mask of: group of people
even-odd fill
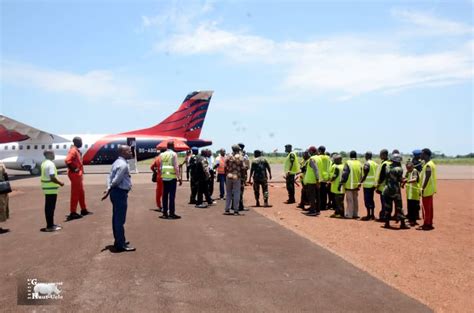
[[[365,152],[365,163],[360,162],[355,151],[349,152],[349,159],[343,162],[341,154],[328,154],[324,146],[318,148],[311,146],[303,153],[301,161],[290,145],[285,145],[287,155],[284,166],[285,177],[288,196],[287,204],[296,203],[295,192],[295,184],[302,183],[301,199],[297,206],[306,211],[307,216],[318,216],[322,210],[334,209],[333,218],[359,218],[358,195],[362,187],[367,215],[360,220],[377,220],[385,223],[383,227],[390,228],[390,220],[400,223],[400,228],[408,228],[406,218],[411,226],[415,226],[420,218],[420,200],[423,208],[423,225],[418,228],[424,230],[433,230],[433,196],[436,192],[436,166],[431,159],[432,153],[428,148],[413,151],[413,158],[406,162],[406,173],[402,167],[402,157],[398,150],[394,150],[390,155],[386,149],[380,151],[380,164],[373,161],[371,152]],[[199,208],[205,208],[216,203],[212,196],[214,189],[214,179],[219,183],[219,200],[226,200],[224,214],[240,215],[240,211],[247,210],[243,204],[245,185],[253,185],[256,207],[261,206],[260,195],[261,190],[264,207],[269,207],[268,179],[272,179],[271,167],[261,151],[254,150],[254,159],[251,163],[242,143],[232,146],[232,152],[228,154],[222,148],[215,159],[209,149],[202,149],[200,153],[196,147],[187,153],[184,163],[179,164],[173,141],[169,141],[166,149],[158,150],[157,156],[151,165],[153,176],[152,180],[156,183],[156,209],[162,213],[161,219],[177,219],[181,218],[176,212],[175,202],[177,186],[182,184],[182,164],[187,164],[187,176],[190,181],[191,194],[189,203]],[[112,166],[102,200],[110,196],[113,208],[112,226],[115,240],[114,245],[117,251],[135,251],[125,237],[124,225],[126,218],[128,193],[132,187],[130,172],[127,160],[132,158],[131,148],[126,145],[118,145],[119,156]],[[91,214],[86,205],[83,183],[83,167],[81,151],[82,139],[76,136],[65,160],[71,185],[70,212],[66,220],[75,220]],[[65,185],[57,176],[57,170],[54,163],[55,155],[53,150],[44,150],[45,159],[41,165],[41,185],[45,198],[45,209],[46,227],[41,231],[52,232],[60,230],[61,226],[54,223],[54,215],[59,188]],[[0,221],[5,221],[9,217],[8,194],[0,194]],[[381,209],[375,217],[375,193],[380,195]],[[0,181],[9,180],[4,166],[0,163]],[[407,207],[407,215],[403,208],[401,189],[406,189]],[[76,212],[78,205],[81,209],[80,214]],[[9,231],[0,228],[1,233]]]
[[[226,154],[225,149],[220,149],[217,158],[213,157],[212,151],[208,149],[199,150],[194,147],[186,153],[186,158],[181,165],[186,164],[187,177],[190,181],[190,199],[189,203],[198,208],[205,208],[216,203],[213,197],[215,179],[219,184],[219,200],[226,200],[225,210],[224,214],[240,215],[239,211],[247,210],[242,202],[246,184],[253,184],[256,201],[256,206],[260,206],[260,188],[263,195],[263,206],[270,206],[268,202],[268,178],[271,178],[271,169],[268,162],[262,157],[262,152],[258,150],[254,151],[255,159],[251,164],[248,156],[244,149],[245,145],[241,143],[232,146],[232,153]],[[167,205],[165,199],[165,189],[163,185],[163,154],[167,151],[157,151],[158,155],[150,167],[153,172],[153,180],[156,184],[156,210],[163,213],[162,218],[169,218]],[[175,179],[180,180],[182,167],[178,167],[177,155],[176,160],[173,164],[173,170],[172,174]],[[173,212],[174,219],[178,215],[174,214],[174,198],[170,208]],[[250,176],[247,174],[250,168]]]
[[[420,218],[420,199],[423,207],[423,224],[417,229],[422,230],[433,230],[433,196],[436,192],[436,166],[432,160],[432,152],[428,148],[413,151],[413,158],[406,162],[406,174],[402,167],[402,157],[399,151],[395,149],[390,155],[386,149],[381,150],[379,156],[382,163],[379,164],[372,160],[372,152],[365,152],[365,163],[359,161],[356,151],[350,151],[348,160],[343,163],[342,156],[336,153],[332,154],[327,153],[324,146],[317,147],[311,146],[303,154],[303,158],[300,162],[291,145],[286,145],[285,150],[287,154],[284,167],[288,197],[287,204],[296,203],[295,196],[295,184],[298,177],[302,184],[301,199],[298,207],[306,211],[307,216],[318,216],[322,210],[333,209],[335,213],[330,216],[336,218],[349,218],[358,219],[358,195],[361,188],[363,189],[364,203],[368,214],[360,219],[365,221],[376,220],[384,223],[383,227],[390,228],[390,221],[395,220],[402,229],[409,228],[406,222],[407,218],[410,226],[415,226]],[[380,195],[381,209],[376,219],[374,197],[376,193]],[[407,207],[408,213],[404,212],[401,188],[406,188]],[[309,204],[309,208],[304,207]]]

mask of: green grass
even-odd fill
[[[474,158],[461,158],[447,157],[445,158],[436,158],[432,160],[436,163],[434,164],[447,165],[474,165]],[[282,156],[264,156],[270,164],[283,164],[286,158]],[[147,159],[149,160],[140,161],[139,164],[150,165],[154,159]],[[178,157],[180,165],[184,161],[184,156],[180,156]],[[404,164],[408,160],[409,156],[403,156]],[[379,158],[373,158],[377,163],[381,163]],[[358,158],[362,162],[366,161],[362,158]],[[253,160],[253,157],[251,155],[250,160]]]

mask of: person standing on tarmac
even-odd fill
[[[43,192],[45,196],[45,208],[46,228],[42,229],[42,231],[51,232],[57,231],[62,229],[62,227],[58,225],[54,224],[54,215],[57,199],[59,188],[60,186],[64,186],[64,183],[57,178],[57,169],[53,161],[55,159],[55,155],[53,150],[48,149],[44,151],[45,160],[41,163],[41,185]]]
[[[295,197],[295,176],[298,172],[299,166],[298,158],[295,152],[292,151],[292,145],[288,143],[285,147],[285,152],[288,153],[284,164],[285,178],[286,182],[286,186],[288,193],[288,200],[284,204],[291,204],[296,202]]]
[[[387,168],[386,183],[383,190],[383,194],[385,202],[384,213],[384,219],[385,223],[383,227],[386,228],[390,228],[390,223],[392,207],[392,201],[395,205],[395,213],[396,221],[400,223],[400,229],[409,229],[405,222],[405,216],[403,212],[402,198],[401,193],[401,186],[404,181],[403,172],[402,165],[401,167],[402,157],[396,153],[391,155],[391,164]]]
[[[412,227],[417,225],[417,220],[419,219],[420,203],[420,174],[411,161],[407,161],[406,166],[407,172],[405,176],[405,182],[402,186],[402,188],[406,185],[407,206],[407,217],[409,222]]]
[[[310,155],[307,149],[303,154],[303,158],[300,164],[300,182],[302,187],[301,192],[301,198],[300,202],[297,207],[301,209],[305,210],[305,205],[308,204],[307,189],[306,185],[304,183],[304,178],[309,161]]]
[[[220,155],[216,158],[216,162],[214,166],[214,170],[217,170],[217,180],[219,183],[219,200],[223,200],[225,197],[225,155],[226,151],[222,148],[219,152]]]
[[[210,176],[209,175],[208,186],[208,192],[211,199],[212,200],[213,199],[212,197],[214,189],[214,185],[215,173],[214,166],[215,160],[212,152],[210,149],[206,149],[206,156],[208,164],[208,169]]]
[[[362,166],[361,162],[357,159],[357,155],[356,151],[350,151],[350,160],[348,160],[344,166],[340,185],[341,183],[345,188],[345,192],[346,202],[347,206],[345,212],[345,218],[351,218],[355,219],[359,218],[358,213],[358,200],[359,184],[361,180],[362,176]]]
[[[318,166],[320,178],[319,187],[319,203],[320,211],[327,210],[328,198],[328,194],[329,190],[328,187],[328,183],[330,178],[329,175],[331,163],[330,157],[325,154],[326,150],[325,146],[320,146],[318,149],[318,160],[319,158]]]
[[[192,156],[191,156],[189,161],[190,177],[190,190],[191,188],[190,199],[189,204],[196,204],[196,199],[198,191],[199,183],[198,176],[196,170],[196,163],[198,156],[199,151],[197,147],[193,147],[191,151],[192,151]]]
[[[383,191],[385,184],[387,169],[391,162],[388,158],[388,150],[383,148],[380,152],[379,156],[381,160],[381,164],[378,164],[376,173],[375,178],[376,185],[375,186],[376,194],[377,192],[380,196],[381,210],[380,208],[379,214],[378,221],[383,222],[383,218],[385,202],[383,197]]]
[[[162,210],[162,205],[163,185],[163,181],[161,175],[160,177],[161,171],[160,172],[161,166],[161,160],[160,155],[162,151],[161,152],[157,146],[157,156],[156,156],[154,161],[151,165],[150,168],[156,176],[156,190],[155,195],[156,207],[156,211],[161,212]]]
[[[320,214],[319,197],[319,185],[320,177],[319,168],[317,164],[319,160],[317,153],[317,149],[312,145],[308,150],[310,156],[304,177],[304,184],[306,185],[307,191],[308,200],[310,205],[309,211],[305,214],[309,216],[316,216]]]
[[[244,159],[240,152],[240,147],[237,145],[232,145],[232,154],[225,158],[226,184],[226,199],[225,214],[230,215],[231,203],[235,215],[239,215],[239,203],[242,179],[240,178],[246,173],[246,169],[244,163]]]
[[[253,186],[256,203],[256,207],[260,207],[259,197],[260,185],[262,188],[264,203],[264,207],[269,207],[268,200],[269,196],[268,189],[268,177],[271,181],[272,178],[271,169],[269,164],[266,159],[262,156],[262,152],[259,150],[254,150],[254,156],[256,159],[252,162],[251,167],[248,184],[252,184],[252,176],[254,180]],[[266,175],[268,171],[268,176]]]
[[[366,162],[364,163],[363,172],[363,176],[359,186],[360,187],[363,183],[364,203],[367,210],[367,216],[360,219],[364,221],[373,220],[375,219],[374,209],[375,210],[374,196],[375,188],[375,176],[378,164],[372,160],[372,152],[366,151],[365,158]]]
[[[245,150],[244,151],[245,146],[242,142],[237,145],[239,146],[241,151],[241,155],[243,156],[244,162],[244,169],[242,177],[240,198],[239,205],[239,211],[249,210],[245,208],[243,200],[244,196],[246,181],[247,183],[248,174],[248,170],[250,167],[250,161],[248,156]]]
[[[422,226],[417,229],[421,230],[429,231],[434,229],[433,224],[433,199],[434,195],[437,191],[437,182],[436,167],[435,163],[431,159],[432,153],[430,149],[424,148],[421,154],[421,158],[424,162],[424,163],[420,177],[420,179],[422,186],[422,201],[424,213],[424,222]]]
[[[195,207],[200,208],[207,208],[208,206],[214,204],[212,200],[209,193],[209,182],[211,175],[209,171],[208,156],[208,149],[201,149],[201,155],[197,157],[196,162],[195,170],[196,174],[196,177],[198,181],[198,189],[197,202]],[[207,203],[207,204],[202,203],[204,197]]]
[[[334,163],[331,167],[330,175],[331,179],[331,190],[330,190],[333,195],[334,199],[334,203],[333,204],[335,212],[329,217],[334,218],[344,218],[344,191],[342,185],[340,184],[343,170],[344,166],[342,163],[342,156],[338,154],[333,156]]]
[[[176,214],[175,213],[175,201],[177,186],[177,181],[181,187],[182,181],[180,177],[179,168],[178,157],[174,149],[174,141],[169,141],[167,145],[168,150],[160,154],[161,162],[161,175],[163,182],[163,215],[159,218],[170,219],[178,219],[182,217]]]
[[[65,162],[68,168],[68,176],[71,182],[70,214],[67,218],[68,222],[70,220],[81,218],[86,215],[93,213],[88,211],[86,205],[85,198],[85,194],[83,184],[83,170],[82,155],[79,149],[82,147],[82,139],[79,137],[73,137],[73,145],[71,147],[65,160]],[[81,208],[81,214],[76,213],[78,202]]]

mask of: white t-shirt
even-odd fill
[[[45,174],[48,178],[52,175],[55,175],[55,170],[56,168],[54,163],[50,160],[46,160],[45,164],[44,165]]]

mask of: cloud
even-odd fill
[[[327,92],[338,94],[338,99],[346,100],[356,96],[375,91],[393,92],[411,88],[448,85],[471,79],[473,75],[473,41],[452,40],[442,51],[431,51],[426,45],[423,52],[413,52],[410,41],[403,41],[407,38],[397,36],[397,30],[382,35],[354,34],[309,41],[278,41],[244,31],[232,31],[221,28],[216,21],[197,20],[206,14],[201,10],[181,11],[174,9],[172,14],[167,14],[158,19],[162,22],[166,20],[178,26],[175,31],[165,36],[153,46],[155,51],[187,56],[198,55],[214,55],[232,59],[233,61],[256,64],[258,66],[279,66],[283,74],[280,85],[288,90],[300,90],[317,93]],[[426,13],[406,10],[391,10],[392,16],[410,25],[412,30],[418,34],[436,35],[448,37],[472,33],[472,27],[464,24],[440,18]],[[424,42],[417,40],[417,44]]]
[[[111,71],[103,70],[92,70],[82,74],[38,67],[32,65],[8,61],[2,61],[1,66],[1,82],[23,86],[32,86],[51,93],[61,93],[83,97],[87,100],[92,101],[99,101],[103,104],[130,106],[142,108],[151,108],[161,106],[158,101],[145,100],[137,98],[137,91],[133,86],[119,78],[119,75]]]
[[[417,33],[425,35],[462,35],[474,33],[474,29],[472,26],[450,20],[441,18],[429,13],[409,10],[394,9],[391,13],[395,17],[409,24],[411,33]]]

